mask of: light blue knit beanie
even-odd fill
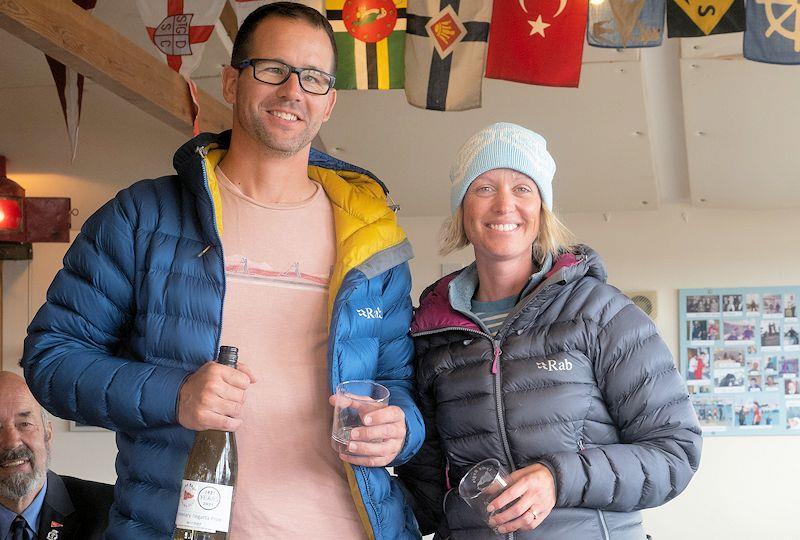
[[[530,177],[537,185],[543,205],[552,211],[552,181],[556,168],[554,160],[546,148],[546,140],[537,133],[515,124],[502,122],[490,125],[470,137],[462,147],[450,171],[451,187],[451,212],[455,213],[462,202],[468,188],[477,177],[490,170],[504,168],[515,170]]]

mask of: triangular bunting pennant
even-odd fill
[[[261,6],[274,3],[281,0],[230,0],[237,18],[237,26],[241,26],[245,18],[256,9]],[[324,0],[301,0],[293,2],[295,3],[303,4],[315,9],[324,15],[325,13]]]
[[[495,0],[491,21],[486,72],[486,77],[547,86],[577,87],[579,82],[587,11],[587,2],[583,0],[520,0],[516,3],[505,0]]]
[[[75,160],[77,151],[78,135],[81,111],[84,80],[84,76],[51,57],[46,55],[46,58],[55,82],[64,118],[71,149],[71,161]],[[74,3],[85,10],[90,11],[95,7],[97,0],[73,0]]]
[[[485,66],[488,36],[492,7],[491,3],[483,0],[409,0],[408,5],[405,58],[405,89],[408,102],[417,107],[435,110],[466,110],[480,107],[483,71]]]
[[[744,0],[667,0],[667,17],[668,37],[700,37],[708,35],[740,32],[745,30],[745,15]]]
[[[746,30],[744,34],[744,57],[750,60],[776,64],[800,64],[800,4],[786,0],[748,0],[746,7]]]
[[[151,41],[160,55],[164,57],[167,64],[174,70],[187,77],[194,71],[201,61],[204,45],[212,34],[214,27],[227,0],[137,0],[139,11]]]
[[[665,0],[592,0],[589,4],[589,14],[587,30],[587,40],[588,44],[595,47],[610,48],[638,48],[658,46],[662,43],[665,11]]]
[[[338,66],[335,88],[340,89],[381,89],[404,88],[404,54],[406,30],[406,0],[326,0],[327,17],[333,28],[338,50]]]

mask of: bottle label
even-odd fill
[[[176,528],[194,530],[204,532],[228,532],[233,498],[233,487],[224,485],[194,481],[183,479],[182,486],[176,519]]]

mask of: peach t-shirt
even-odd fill
[[[222,239],[227,287],[223,315],[221,344],[239,347],[239,357],[254,373],[258,381],[247,389],[242,426],[236,433],[239,465],[230,536],[231,540],[304,538],[327,539],[362,539],[366,537],[355,508],[341,461],[330,445],[332,414],[327,363],[327,308],[329,280],[336,253],[332,207],[320,184],[312,197],[296,204],[262,204],[244,195],[217,167],[222,204],[223,228]]]

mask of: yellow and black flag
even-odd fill
[[[701,37],[713,34],[721,34],[745,31],[745,9],[744,0],[667,0],[667,15],[668,37]]]

